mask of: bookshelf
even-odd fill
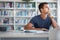
[[[0,27],[7,27],[7,30],[12,30],[10,29],[19,30],[22,28],[23,30],[24,27],[31,19],[33,17],[40,14],[39,9],[38,11],[38,7],[39,3],[44,2],[48,2],[49,4],[50,10],[51,8],[51,13],[54,17],[57,22],[57,1],[55,0],[43,0],[45,1],[41,0],[37,0],[29,1],[28,5],[25,1],[19,0],[0,0]]]
[[[7,30],[8,31],[9,30],[13,30],[14,28],[14,2],[13,1],[9,2],[11,1],[6,1],[2,0],[1,2],[0,0],[0,27],[7,27],[6,31]]]

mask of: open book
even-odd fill
[[[49,31],[45,31],[39,30],[24,30],[24,32],[29,33],[49,33]]]

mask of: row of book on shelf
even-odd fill
[[[23,31],[25,26],[16,25],[16,30],[22,31],[22,29]]]
[[[0,18],[0,24],[13,24],[14,23],[14,19],[12,18]]]
[[[14,25],[0,25],[0,31],[7,31],[14,30]],[[17,26],[15,27],[17,31],[18,29],[19,31],[22,30],[20,31],[24,30],[24,27],[23,26]]]
[[[57,3],[48,3],[50,8],[57,8]]]
[[[57,16],[57,10],[53,10],[52,12],[51,10],[51,15],[56,16]]]
[[[0,25],[0,31],[7,31],[14,30],[14,26],[12,25]]]
[[[16,24],[22,25],[26,25],[30,20],[30,19],[23,18],[25,19],[21,18],[17,18],[15,21]]]
[[[36,10],[16,10],[16,16],[31,16],[29,17],[34,16],[38,14],[34,11]],[[12,10],[0,10],[0,16],[14,16],[14,11]]]
[[[35,1],[34,3],[30,3],[22,2],[17,2],[16,5],[16,7],[21,8],[21,7],[26,8],[35,8]]]
[[[38,14],[34,11],[36,10],[17,10],[16,12],[16,16],[29,16],[27,17],[31,16],[29,17],[33,16],[36,16]]]
[[[9,8],[15,7],[14,6],[13,2],[9,2],[3,3],[5,2],[0,2],[0,8],[6,8],[4,7]]]
[[[29,19],[23,18],[25,19],[21,18],[16,18],[15,21],[16,24],[26,24],[31,20]],[[0,18],[0,24],[3,23],[3,24],[7,24],[14,23],[14,22],[13,18],[8,19],[10,18]]]
[[[14,14],[13,10],[0,10],[0,16],[13,16]]]
[[[31,3],[27,4],[25,1],[25,3],[21,3],[19,2],[15,4],[16,7],[20,8],[21,7],[26,7],[24,8],[31,7],[31,8],[35,7],[35,3]],[[0,2],[0,8],[4,7],[9,8],[15,7],[14,6],[14,3],[13,2],[9,2],[3,3],[5,2]]]

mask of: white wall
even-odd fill
[[[60,29],[52,29],[54,30],[50,30],[49,36],[49,40],[60,40]]]
[[[58,11],[57,18],[58,24],[60,27],[60,0],[57,1],[58,5],[57,8],[58,6],[57,13]]]

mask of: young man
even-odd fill
[[[53,28],[58,28],[58,26],[56,22],[52,16],[50,14],[49,10],[48,3],[44,2],[42,3],[40,3],[38,7],[41,14],[36,16],[31,19],[29,23],[25,26],[25,30],[49,30],[49,29],[52,23]]]

